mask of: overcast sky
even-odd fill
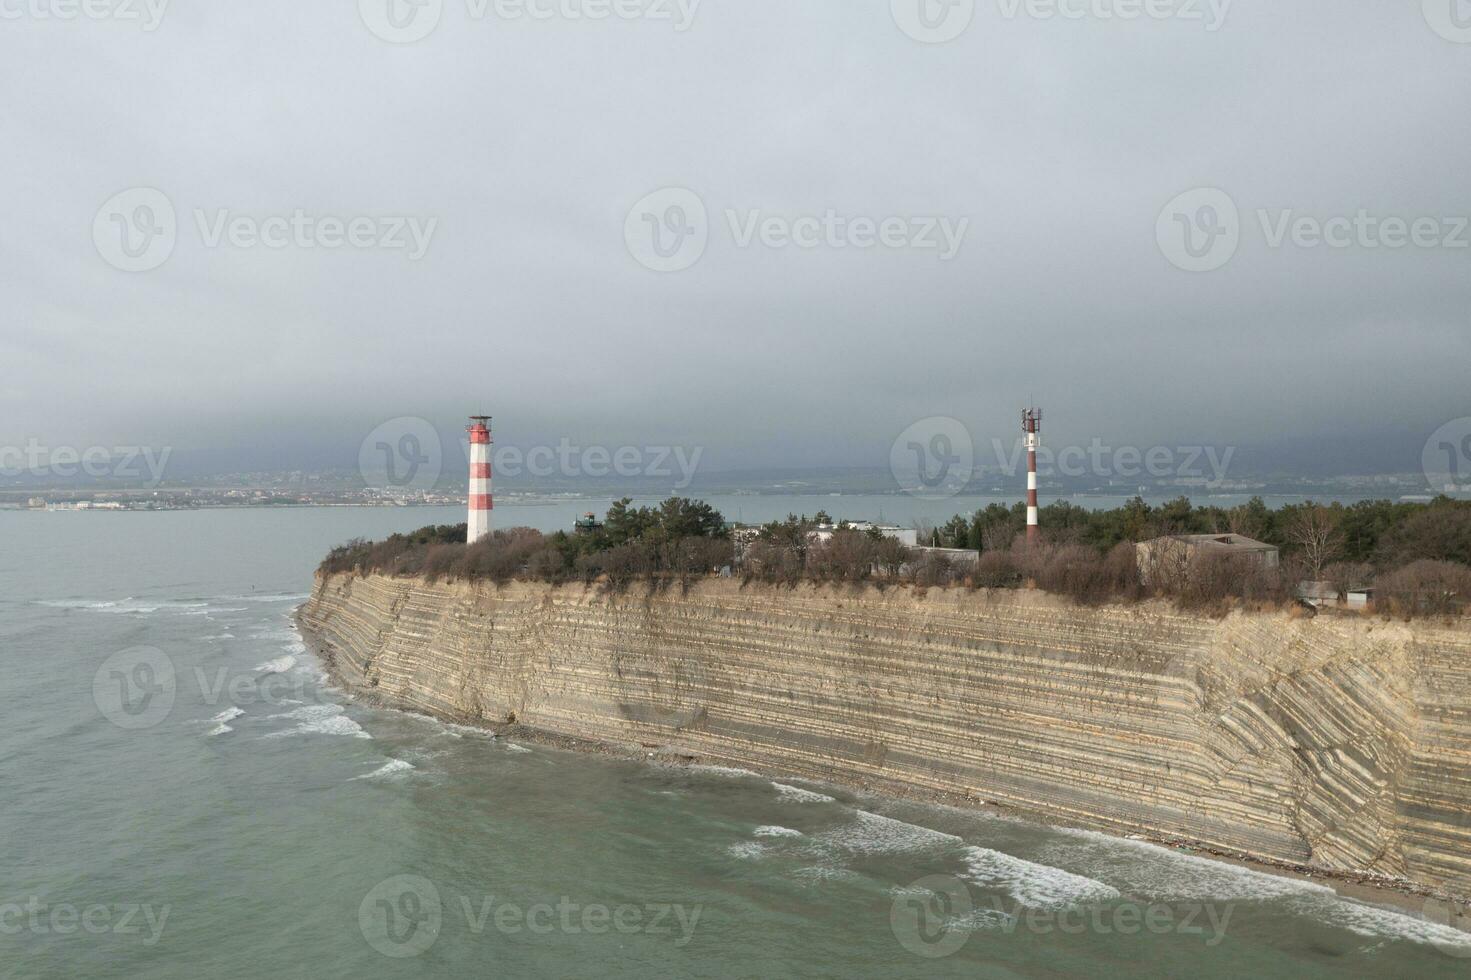
[[[1084,16],[1045,18],[1023,1],[977,0],[968,28],[966,3],[919,17],[912,0],[754,0],[604,0],[607,19],[570,18],[578,0],[445,0],[386,11],[387,0],[200,2],[149,9],[139,0],[88,0],[105,17],[64,19],[68,0],[0,0],[0,201],[0,442],[93,445],[348,447],[393,416],[424,416],[449,430],[474,410],[495,414],[500,439],[704,446],[709,468],[802,463],[884,466],[896,435],[930,415],[959,418],[980,442],[1013,435],[1028,399],[1044,404],[1052,443],[1257,444],[1283,437],[1383,440],[1387,455],[1414,460],[1435,428],[1471,413],[1471,232],[1454,218],[1470,214],[1471,4],[1377,0],[1236,0],[1225,12],[1203,0],[1149,0],[1157,18],[1124,0],[1064,0]],[[1342,247],[1314,244],[1311,224],[1272,245],[1285,208],[1292,218],[1434,219],[1399,249],[1393,224],[1329,228]],[[358,224],[361,244],[334,247],[331,225],[282,232],[296,211]],[[161,192],[174,218],[150,208],[136,187]]]

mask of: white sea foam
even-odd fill
[[[754,836],[761,837],[775,838],[786,837],[790,838],[804,836],[801,832],[793,829],[775,825],[766,825],[755,828]]]
[[[825,849],[836,848],[852,852],[867,854],[908,852],[953,846],[961,841],[959,837],[862,810],[856,812],[853,822],[820,834],[814,840]]]
[[[852,880],[861,877],[858,873],[847,868],[834,865],[815,865],[796,869],[792,873],[793,877],[816,881],[843,880]]]
[[[298,725],[290,729],[271,733],[266,737],[278,737],[315,734],[346,736],[368,739],[372,736],[343,712],[342,706],[332,704],[305,705],[292,711],[270,717],[274,719],[288,719],[298,721]]]
[[[37,600],[36,604],[50,608],[99,610],[116,607],[120,601],[92,600]]]
[[[756,773],[743,769],[714,765],[694,765],[687,767],[688,771],[730,778],[749,777],[758,775]]]
[[[974,932],[984,930],[992,930],[1005,927],[1015,916],[998,908],[973,907],[969,912],[948,916],[943,922],[943,931],[953,931]],[[890,893],[897,897],[906,897],[923,901],[930,899],[935,894],[932,889],[921,886],[894,886]]]
[[[232,595],[213,597],[218,600],[235,602],[240,601],[263,603],[295,601],[299,602],[310,598],[310,594],[251,594]]]
[[[1340,897],[1330,901],[1315,897],[1295,899],[1289,902],[1297,911],[1368,938],[1401,940],[1434,945],[1457,957],[1471,956],[1471,934],[1446,924],[1435,922],[1400,911],[1383,908]]]
[[[1044,860],[1058,860],[1136,895],[1162,901],[1237,901],[1262,900],[1301,895],[1335,896],[1333,889],[1315,882],[1261,872],[1164,847],[1147,841],[1115,838],[1092,831],[1059,828],[1059,833],[1074,842],[1056,844],[1043,851]]]
[[[529,753],[533,751],[532,749],[513,743],[507,742],[505,745],[507,751],[515,753]]]
[[[359,780],[380,778],[413,771],[416,767],[407,761],[397,759],[393,759],[372,772],[353,778]]]
[[[1092,831],[1064,829],[1060,831],[1077,843],[1052,846],[1047,853],[1066,856],[1072,866],[1081,868],[1128,891],[1157,900],[1232,902],[1279,900],[1293,912],[1369,938],[1401,940],[1442,945],[1457,952],[1471,951],[1471,935],[1455,928],[1400,911],[1382,908],[1338,895],[1333,888],[1317,882],[1272,874],[1174,850],[1142,840],[1112,838]]]
[[[1076,904],[1104,902],[1119,898],[1119,890],[1093,879],[989,849],[971,846],[966,848],[965,863],[969,880],[983,887],[1004,890],[1025,907],[1041,909],[1065,908]]]
[[[780,797],[784,800],[792,802],[807,803],[835,802],[833,797],[805,789],[773,781],[772,785],[778,790]]]
[[[281,674],[296,666],[298,658],[291,654],[287,654],[273,660],[257,665],[256,671],[268,674]]]
[[[67,600],[38,600],[37,604],[51,608],[74,609],[107,613],[145,615],[161,612],[188,615],[200,615],[207,610],[208,603],[197,601],[183,601],[128,597],[118,600],[71,599]]]
[[[727,852],[732,856],[744,860],[758,860],[765,855],[766,849],[762,844],[751,841],[743,841],[729,846]]]
[[[211,737],[225,734],[234,731],[229,722],[244,715],[244,711],[238,707],[230,706],[203,723],[213,726],[205,733],[206,737]]]

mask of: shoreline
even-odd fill
[[[1471,901],[1408,880],[1362,872],[1328,870],[1294,863],[1274,861],[1210,847],[1196,841],[1141,832],[1122,835],[1099,826],[1068,823],[1015,807],[964,794],[928,789],[896,781],[847,778],[836,772],[820,780],[797,772],[784,772],[739,758],[697,753],[671,743],[620,743],[561,734],[512,722],[493,723],[482,718],[408,708],[364,690],[344,675],[330,646],[301,621],[302,606],[293,613],[293,621],[306,646],[335,686],[340,687],[348,699],[363,705],[431,718],[437,721],[486,732],[493,736],[586,755],[681,768],[712,766],[739,769],[764,779],[803,781],[877,795],[891,800],[993,814],[1035,826],[1098,832],[1117,840],[1134,840],[1266,874],[1329,886],[1339,896],[1388,907],[1423,917],[1430,902],[1438,903],[1443,913],[1441,923],[1471,934]]]

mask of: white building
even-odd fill
[[[876,531],[884,537],[893,539],[908,547],[915,547],[918,543],[918,530],[911,528],[903,528],[891,525],[882,525],[864,521],[818,525],[809,535],[809,540],[819,544],[830,540],[836,531],[846,529],[864,533]]]

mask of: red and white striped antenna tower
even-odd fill
[[[1041,426],[1043,415],[1042,408],[1034,408],[1025,409],[1022,414],[1023,427],[1025,435],[1028,460],[1027,506],[1027,541],[1030,546],[1040,539],[1038,496],[1038,477],[1037,456],[1040,445]]]
[[[470,437],[470,463],[467,542],[473,544],[489,536],[492,530],[493,495],[492,486],[491,447],[493,442],[491,432],[491,416],[475,416],[470,418],[471,424],[467,427]]]

